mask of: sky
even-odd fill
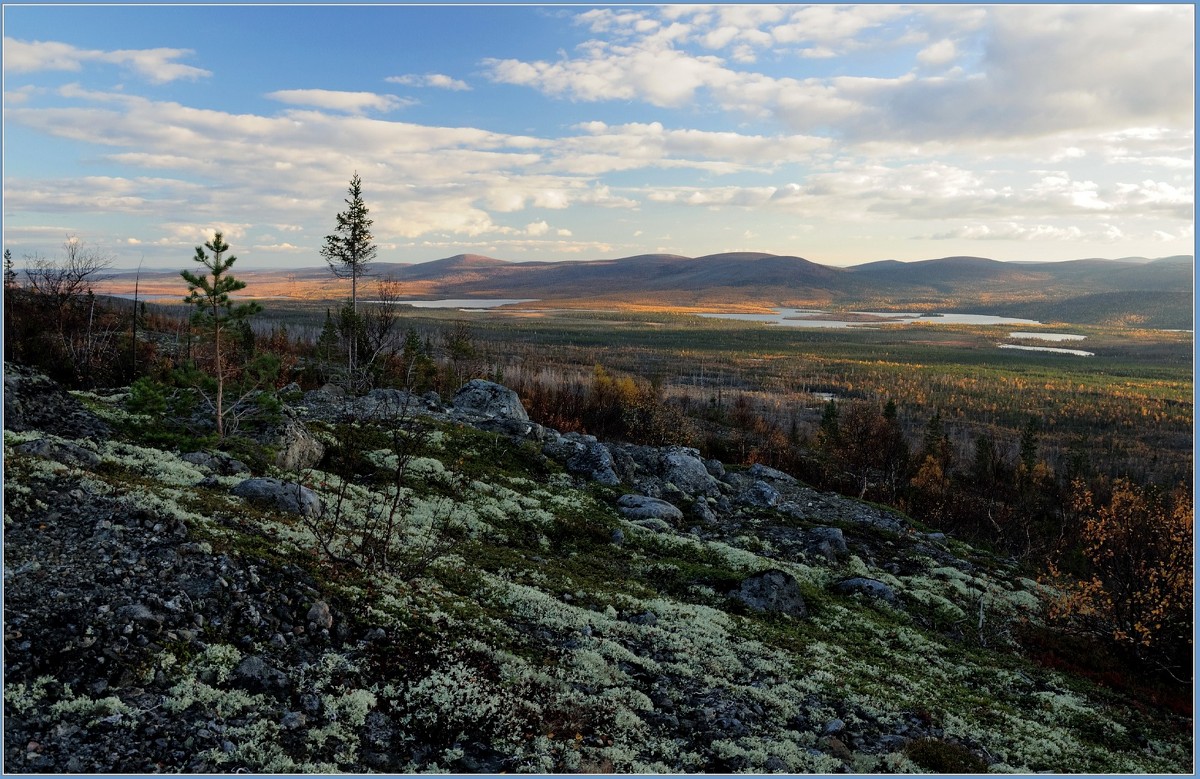
[[[315,267],[354,173],[360,175],[381,262],[420,262],[470,252],[514,261],[592,259],[661,252],[693,256],[737,250],[795,255],[828,265],[966,255],[1025,261],[1190,254],[1194,245],[1194,7],[1132,5],[218,6],[5,5],[3,9],[3,244],[17,258],[58,256],[71,237],[113,258],[117,267],[186,268],[197,246],[219,228],[244,268]]]

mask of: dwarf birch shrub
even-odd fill
[[[420,454],[428,449],[428,431],[414,422],[407,405],[385,424],[376,421],[366,430],[345,422],[334,427],[326,458],[326,471],[307,470],[297,480],[317,490],[322,500],[318,513],[300,517],[324,557],[333,563],[372,572],[385,572],[410,580],[420,577],[430,566],[450,552],[475,516],[462,505],[466,491],[464,481],[437,460]],[[418,487],[441,494],[419,497]],[[374,445],[382,439],[388,444],[382,448]]]

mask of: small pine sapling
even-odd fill
[[[206,398],[213,410],[218,439],[224,439],[226,410],[224,400],[225,383],[236,371],[235,367],[228,364],[224,349],[227,332],[232,328],[236,329],[251,316],[263,310],[256,302],[247,302],[234,305],[229,294],[245,288],[246,283],[228,274],[237,258],[233,255],[224,256],[230,247],[224,242],[222,233],[218,231],[203,247],[197,247],[193,260],[205,268],[205,273],[199,274],[184,270],[180,273],[187,283],[189,294],[183,301],[195,307],[192,317],[192,323],[203,330],[209,338],[214,357],[213,376],[216,382],[215,400]],[[211,254],[205,252],[206,247]]]

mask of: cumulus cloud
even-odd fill
[[[55,41],[27,41],[4,37],[4,72],[13,74],[46,71],[80,72],[86,63],[103,63],[124,66],[139,76],[154,84],[162,84],[181,79],[194,80],[212,75],[208,70],[180,63],[175,60],[194,54],[193,50],[185,49],[163,48],[109,51],[79,48],[69,44]]]
[[[5,106],[15,106],[24,104],[36,95],[43,93],[43,89],[30,85],[5,90],[3,94],[3,101]]]
[[[294,89],[274,91],[264,96],[270,99],[289,104],[357,114],[369,111],[387,112],[415,104],[413,100],[403,99],[395,96],[364,92],[341,91],[318,89]]]
[[[425,87],[443,89],[455,91],[467,91],[472,88],[464,81],[442,74],[430,73],[428,74],[409,74],[384,78],[386,82],[415,87]]]
[[[728,173],[756,166],[772,167],[787,163],[809,161],[831,147],[831,139],[806,135],[751,135],[727,131],[719,132],[683,128],[668,129],[659,122],[608,125],[603,122],[593,121],[578,126],[584,135],[562,140],[557,147],[564,164],[582,172],[602,172],[646,166],[671,167],[693,167],[719,173]]]
[[[1095,228],[1085,229],[1075,225],[1059,226],[1044,224],[1028,224],[1013,222],[1005,222],[994,224],[979,224],[964,226],[926,237],[932,240],[1032,241],[1066,241],[1073,242],[1082,241],[1106,243],[1114,243],[1126,237],[1123,231],[1115,225],[1105,224]]]
[[[849,141],[883,140],[972,142],[980,139],[1035,138],[1073,130],[1117,130],[1133,122],[1179,126],[1192,117],[1192,8],[1179,6],[998,6],[961,12],[881,6],[811,6],[797,9],[778,21],[724,18],[720,15],[750,12],[702,7],[662,12],[662,24],[648,26],[645,35],[636,32],[649,13],[590,12],[582,16],[594,30],[619,33],[608,39],[591,39],[558,60],[485,59],[482,63],[493,82],[530,86],[552,96],[579,101],[638,100],[668,108],[704,103],[754,119],[774,119],[796,133],[828,127]],[[943,34],[916,53],[913,65],[942,66],[956,60],[962,48],[952,35],[971,34],[973,47],[984,54],[972,68],[919,77],[911,72],[884,78],[849,75],[811,78],[781,77],[733,66],[727,59],[707,53],[734,45],[762,45],[756,32],[769,32],[773,44],[792,46],[800,56],[831,56],[872,44],[894,46],[903,36],[913,41],[925,36],[897,30],[922,25]],[[663,24],[672,16],[687,29],[670,39],[662,34]]]
[[[152,203],[157,207],[181,207],[200,194],[200,188],[191,183],[169,179],[90,176],[39,180],[6,177],[4,196],[6,207],[15,210],[45,213],[141,213]]]
[[[658,41],[645,40],[633,45],[614,44],[602,41],[590,41],[581,47],[582,57],[554,62],[540,61],[527,62],[514,59],[485,59],[482,63],[487,69],[487,76],[495,82],[534,87],[548,94],[584,101],[641,99],[660,107],[677,107],[689,102],[698,90],[729,79],[730,73],[723,66],[723,59],[709,55],[693,56]]]
[[[922,65],[931,66],[941,66],[952,62],[958,55],[957,47],[954,41],[949,39],[942,39],[921,50],[916,56],[917,61]]]

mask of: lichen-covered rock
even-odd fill
[[[674,530],[673,526],[665,520],[655,517],[647,517],[643,518],[630,520],[639,527],[658,533],[669,533]]]
[[[99,465],[100,459],[96,454],[75,444],[67,442],[54,442],[47,439],[37,439],[17,446],[15,450],[21,453],[50,459],[68,466],[90,469]]]
[[[807,614],[807,607],[803,598],[797,581],[794,576],[782,570],[771,569],[744,579],[734,596],[755,611],[786,614],[803,619]]]
[[[767,508],[778,506],[781,501],[781,496],[778,490],[762,480],[755,480],[752,485],[737,496],[738,502],[749,506]]]
[[[833,586],[834,591],[843,594],[849,594],[860,593],[866,596],[882,600],[888,603],[895,603],[896,597],[894,590],[888,585],[880,581],[864,577],[854,577],[837,582]]]
[[[500,417],[525,422],[530,420],[516,392],[497,383],[479,379],[473,379],[457,391],[453,399],[453,406],[457,410],[485,417]]]
[[[264,477],[244,480],[232,488],[231,494],[245,499],[251,502],[295,514],[312,517],[318,516],[321,511],[321,502],[316,493],[297,483]]]
[[[659,476],[666,482],[673,485],[684,494],[691,497],[714,495],[719,493],[718,482],[709,472],[697,449],[686,447],[673,446],[663,450],[659,458]]]
[[[4,367],[4,428],[15,431],[39,430],[66,438],[90,438],[96,440],[108,439],[112,430],[54,381],[24,366],[5,362]]]
[[[291,687],[291,683],[286,674],[269,664],[260,655],[251,655],[244,658],[234,670],[234,678],[247,688],[255,692],[281,693]]]
[[[797,484],[798,482],[796,478],[779,470],[766,466],[760,463],[756,463],[746,470],[746,474],[757,479],[764,479],[778,481],[790,484]]]
[[[215,474],[226,475],[236,475],[250,472],[249,467],[229,454],[222,452],[204,452],[199,451],[186,453],[180,456],[183,460],[207,469]]]
[[[300,420],[289,417],[279,426],[274,443],[277,449],[275,461],[276,466],[285,471],[299,471],[316,466],[325,454],[325,446],[311,434],[308,429]]]
[[[327,602],[320,600],[314,603],[310,608],[307,614],[308,620],[317,628],[326,630],[332,627],[333,623],[333,617],[332,612]]]
[[[847,553],[848,549],[844,534],[839,528],[827,527],[818,527],[808,530],[807,535],[813,551],[832,561],[838,557]]]
[[[353,405],[356,415],[361,419],[376,419],[402,417],[410,416],[425,405],[420,398],[404,390],[392,388],[378,388],[371,391],[365,396],[356,400]]]
[[[593,437],[569,433],[552,442],[548,442],[543,448],[543,453],[562,464],[572,473],[583,475],[591,480],[607,486],[615,486],[621,482],[614,469],[614,461],[610,450]]]
[[[639,520],[655,519],[670,523],[680,522],[683,518],[683,512],[673,504],[659,499],[641,495],[627,494],[618,499],[618,510],[627,518],[634,521]]]

